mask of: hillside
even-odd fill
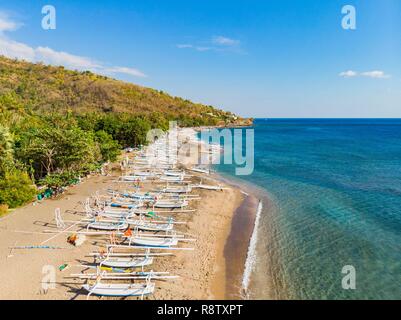
[[[152,128],[169,129],[169,120],[177,120],[180,126],[233,126],[250,124],[250,120],[238,118],[231,113],[169,95],[163,92],[120,81],[88,72],[71,71],[63,68],[12,60],[0,56],[0,216],[8,212],[8,208],[15,208],[37,197],[61,193],[66,186],[76,183],[80,178],[92,172],[99,171],[104,163],[116,161],[123,147],[137,147],[148,143],[147,134]],[[46,192],[38,195],[38,191],[33,184],[45,187]]]
[[[108,113],[125,113],[137,115],[143,115],[155,113],[161,113],[165,119],[181,120],[183,125],[237,125],[246,124],[248,120],[238,118],[231,113],[177,97],[173,97],[164,92],[127,83],[87,71],[83,72],[68,70],[63,67],[56,67],[13,60],[0,56],[0,111],[9,110],[16,110],[38,113],[55,112],[64,113],[71,111],[78,114],[95,112]]]

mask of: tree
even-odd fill
[[[99,145],[101,154],[102,155],[102,159],[104,162],[111,161],[115,161],[120,153],[120,146],[118,142],[114,140],[112,136],[106,132],[102,130],[95,132],[95,139]]]
[[[12,208],[20,206],[33,199],[36,194],[36,189],[33,185],[27,173],[18,170],[14,170],[11,172],[6,172],[3,179],[0,179],[0,204],[5,204]]]
[[[9,131],[8,127],[4,126],[0,124],[0,177],[8,170],[13,166],[13,139],[11,134]]]
[[[29,166],[33,166],[35,173],[35,178],[41,178],[50,173],[67,171],[84,172],[88,170],[93,164],[101,161],[101,155],[99,147],[95,141],[93,132],[86,132],[75,126],[69,128],[51,127],[46,123],[41,126],[24,131],[20,135],[16,154],[19,160]]]

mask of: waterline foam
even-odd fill
[[[255,221],[254,228],[250,241],[249,247],[248,248],[247,257],[245,263],[245,267],[242,282],[242,290],[246,293],[247,293],[249,285],[252,272],[253,271],[256,260],[256,249],[258,237],[258,231],[260,218],[263,207],[263,204],[261,200],[258,205]]]

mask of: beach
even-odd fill
[[[68,278],[69,274],[82,270],[82,264],[90,263],[94,260],[88,253],[95,251],[106,242],[107,237],[88,237],[83,246],[75,247],[67,243],[67,237],[72,233],[44,233],[45,230],[57,231],[54,212],[56,208],[60,208],[64,221],[75,221],[83,215],[83,202],[97,191],[104,193],[107,189],[116,185],[115,179],[121,172],[111,170],[108,176],[94,175],[85,179],[79,184],[70,188],[56,199],[50,199],[34,203],[18,209],[0,220],[0,264],[2,289],[0,293],[0,299],[86,299],[86,294],[81,288],[83,282]],[[220,186],[228,188],[222,191],[196,190],[201,199],[192,204],[196,212],[177,214],[177,219],[186,219],[188,224],[179,229],[197,240],[187,245],[194,247],[194,251],[176,251],[173,257],[163,257],[155,261],[153,268],[158,271],[169,271],[181,278],[171,281],[157,281],[155,293],[145,299],[239,299],[242,273],[253,223],[252,206],[244,210],[244,205],[250,201],[239,188],[219,182]],[[238,223],[235,218],[242,217],[242,223],[248,223],[242,234],[249,238],[238,238]],[[37,245],[49,247],[40,249],[34,248],[16,248]],[[67,267],[61,271],[58,269],[66,263]],[[42,286],[42,282],[47,282],[48,288]],[[55,282],[49,281],[54,274]],[[237,263],[228,265],[227,261]],[[219,178],[213,174],[213,179]]]

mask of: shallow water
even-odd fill
[[[339,119],[321,120],[317,119],[289,120],[282,119],[272,120],[255,120],[255,170],[251,176],[234,177],[268,192],[271,203],[265,207],[260,223],[257,249],[258,257],[252,278],[252,298],[324,299],[401,299],[401,120],[349,120]],[[356,268],[356,290],[346,290],[342,288],[342,267],[350,264]],[[216,170],[226,176],[235,176],[233,165],[217,165]],[[259,196],[264,197],[263,191]]]

